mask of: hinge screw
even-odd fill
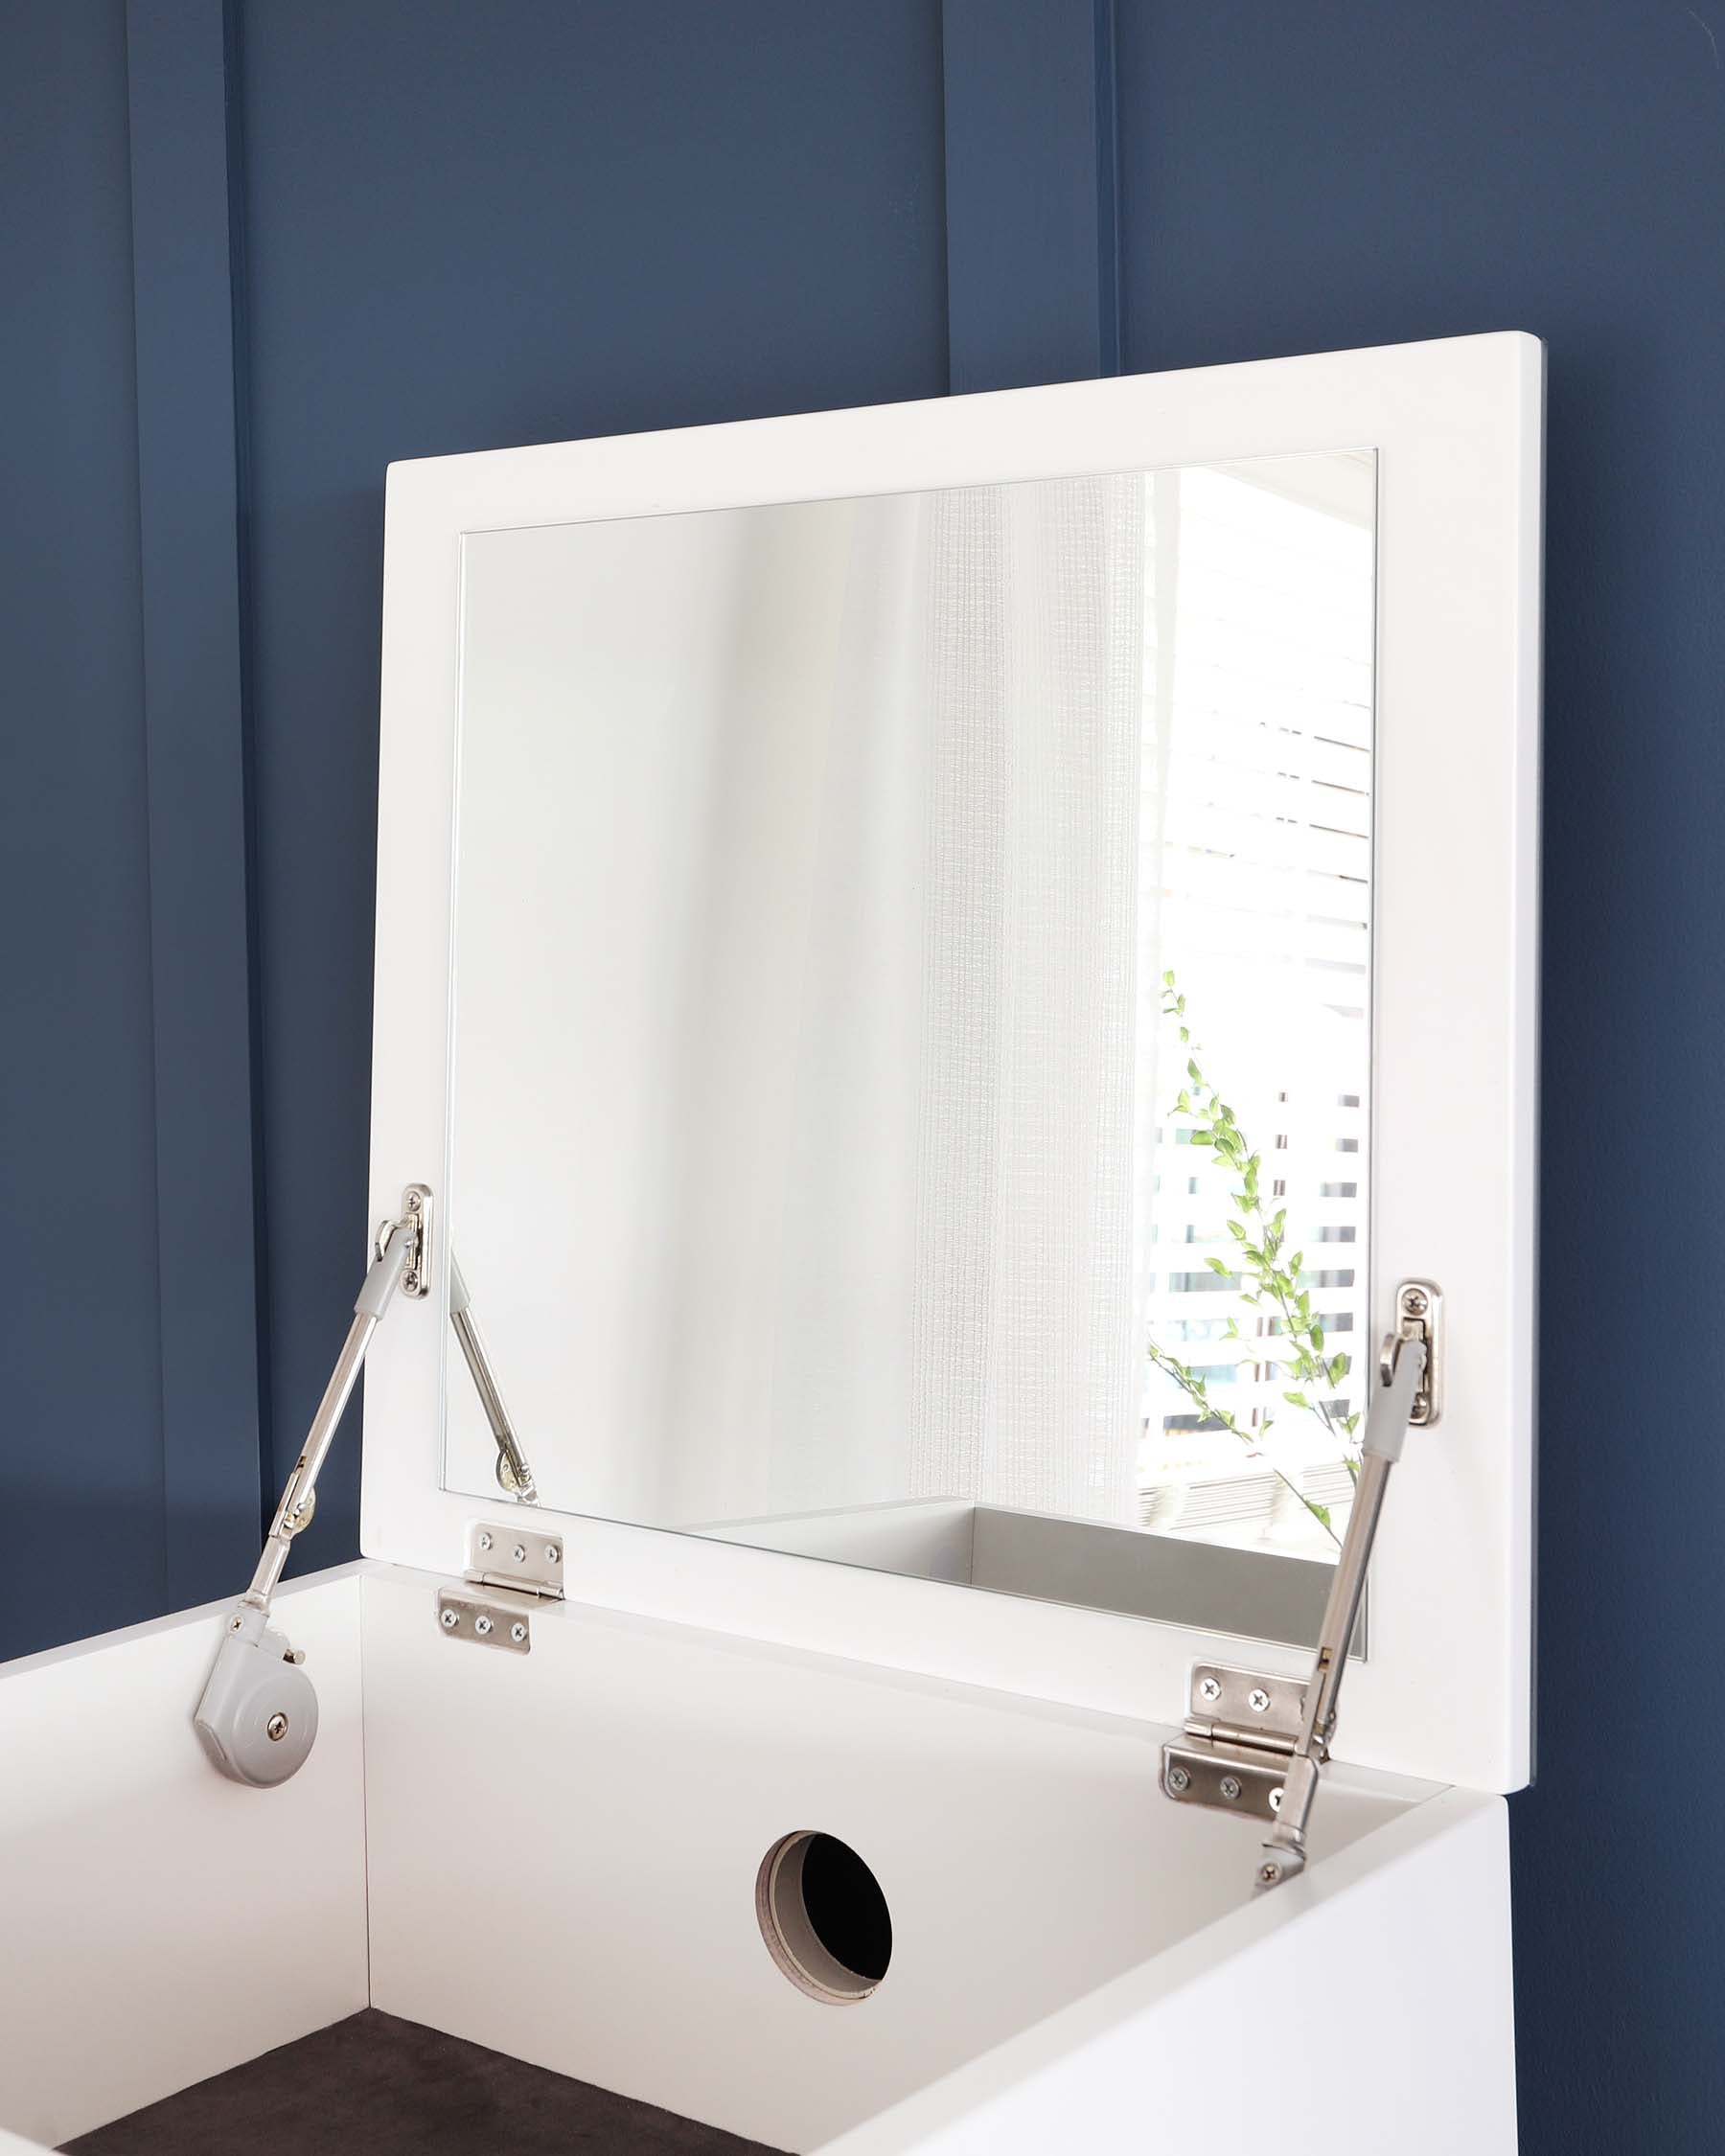
[[[1280,1867],[1272,1861],[1260,1866],[1258,1875],[1259,1883],[1266,1887],[1275,1886],[1281,1877]]]
[[[1261,1688],[1255,1688],[1249,1694],[1249,1705],[1254,1711],[1261,1713],[1268,1711],[1271,1703],[1270,1696],[1267,1691]]]
[[[279,1711],[270,1716],[265,1726],[266,1736],[272,1741],[281,1741],[288,1732],[288,1724],[287,1716]]]
[[[453,1630],[457,1627],[459,1620],[457,1613],[453,1609],[446,1608],[441,1614],[441,1623],[446,1630]]]
[[[1273,1812],[1279,1812],[1283,1800],[1284,1791],[1280,1786],[1270,1791],[1268,1801],[1270,1808]]]
[[[514,1547],[512,1553],[514,1561],[520,1563],[526,1562],[526,1550],[523,1545],[518,1544]]]
[[[482,1551],[489,1551],[493,1546],[493,1538],[488,1531],[481,1531],[477,1537],[477,1548]]]
[[[518,1620],[511,1625],[511,1638],[514,1642],[518,1644],[524,1641],[527,1636],[527,1628],[524,1622]]]
[[[1416,1288],[1409,1288],[1403,1298],[1403,1310],[1409,1316],[1416,1318],[1425,1316],[1428,1306],[1427,1297],[1423,1290]]]
[[[554,1565],[559,1562],[561,1553],[558,1546],[553,1543],[546,1546],[545,1556],[547,1563]]]
[[[1167,1783],[1170,1790],[1176,1794],[1184,1793],[1189,1785],[1189,1773],[1180,1766],[1171,1766],[1167,1773]]]
[[[422,1202],[421,1196],[416,1192],[410,1192],[407,1197],[407,1204],[408,1210],[416,1212],[421,1209]]]
[[[489,1636],[493,1629],[493,1622],[491,1618],[483,1614],[475,1617],[474,1628],[476,1633],[483,1638]]]
[[[1241,1785],[1237,1778],[1231,1776],[1225,1776],[1219,1785],[1221,1797],[1230,1801],[1237,1800],[1241,1794]]]
[[[1212,1703],[1220,1698],[1222,1688],[1219,1681],[1213,1677],[1207,1676],[1200,1683],[1198,1688],[1200,1697],[1207,1702]]]

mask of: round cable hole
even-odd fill
[[[848,1845],[826,1833],[805,1830],[785,1835],[767,1851],[756,1877],[756,1914],[764,1939],[781,1972],[808,1995],[827,2003],[856,2003],[870,1996],[886,1974],[891,1956],[891,1920],[886,1898],[871,1869]]]

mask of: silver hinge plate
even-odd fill
[[[545,1599],[564,1599],[564,1555],[561,1538],[518,1525],[481,1521],[469,1525],[467,1580],[472,1585],[507,1588]]]
[[[1188,1717],[1183,1737],[1162,1747],[1162,1786],[1169,1799],[1274,1821],[1280,1804],[1284,1776],[1304,1718],[1307,1681],[1267,1675],[1200,1663],[1191,1671]]]
[[[449,1637],[513,1653],[525,1654],[531,1652],[531,1624],[535,1600],[533,1596],[473,1587],[445,1588],[438,1591],[436,1609],[439,1625]]]
[[[531,1652],[532,1614],[547,1602],[564,1599],[564,1557],[561,1538],[512,1525],[482,1521],[471,1525],[468,1534],[468,1572],[463,1584],[439,1589],[435,1610],[440,1628],[452,1638],[518,1654]]]

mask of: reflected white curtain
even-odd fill
[[[766,1489],[754,1511],[780,1514],[901,1501],[908,1495],[906,1435],[911,1389],[908,1284],[914,1275],[929,715],[920,693],[920,652],[927,608],[920,496],[855,503],[818,792],[805,959],[796,988],[799,1026],[784,1166],[780,1283]]]
[[[450,1222],[546,1498],[616,1517],[684,1525],[946,1498],[1132,1519],[1138,1426],[1131,1319],[1135,1085],[1156,1029],[1135,1025],[1140,953],[1154,984],[1156,756],[1144,756],[1147,545],[1143,479],[1102,478],[482,535],[466,566]],[[460,1370],[448,1385],[451,1475],[486,1488],[494,1447]],[[570,1220],[564,1262],[547,1268],[521,1230],[533,1217]]]
[[[785,1189],[783,1303],[772,1408],[771,1512],[947,1497],[1120,1521],[1136,1519],[1139,1377],[1134,1346],[1136,1057],[1140,957],[1140,739],[1145,723],[1146,489],[1141,478],[1108,477],[963,491],[869,505],[857,532],[827,760]]]
[[[1117,1521],[1135,1518],[1138,1376],[1133,1345],[1135,1067],[1146,563],[1143,481],[1101,476],[1051,485],[952,492],[928,501],[929,857],[909,1465],[912,1491]]]

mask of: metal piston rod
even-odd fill
[[[451,1249],[449,1263],[449,1318],[497,1448],[496,1479],[500,1487],[522,1503],[537,1504],[538,1495],[532,1472],[522,1452],[502,1397],[483,1338],[472,1316],[468,1286]]]
[[[379,1325],[403,1281],[427,1271],[424,1204],[410,1192],[402,1218],[380,1229],[376,1257],[355,1304],[355,1315],[299,1456],[284,1489],[243,1604],[267,1612],[295,1538],[310,1524],[315,1508],[315,1484]],[[506,1411],[482,1339],[472,1318],[470,1292],[450,1251],[449,1315],[498,1449],[497,1478],[500,1485],[524,1503],[537,1503],[536,1485]]]
[[[422,1229],[413,1210],[380,1231],[376,1256],[356,1301],[354,1318],[299,1456],[283,1491],[251,1582],[242,1598],[242,1604],[266,1611],[287,1562],[293,1539],[309,1525],[314,1513],[316,1481],[359,1374],[372,1339],[410,1266],[419,1263]]]
[[[1312,1677],[1306,1683],[1303,1719],[1287,1764],[1277,1816],[1254,1878],[1257,1890],[1272,1889],[1303,1869],[1306,1860],[1305,1838],[1322,1767],[1326,1762],[1347,1655],[1359,1613],[1389,1475],[1400,1456],[1428,1368],[1428,1339],[1405,1332],[1386,1340],[1379,1388],[1368,1415],[1352,1511],[1325,1607]]]

